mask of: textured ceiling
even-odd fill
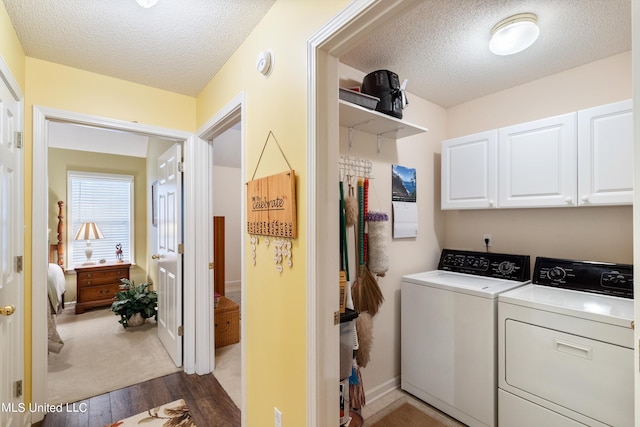
[[[197,95],[238,47],[276,0],[159,0],[157,5],[149,9],[142,8],[133,0],[3,0],[27,56],[49,61],[191,96]]]
[[[408,78],[407,91],[444,107],[448,107],[593,61],[631,50],[631,0],[426,0],[403,17],[379,29],[366,41],[340,58],[341,62],[366,73],[380,69],[388,69],[398,74],[401,81]],[[494,25],[505,18],[521,12],[531,12],[537,14],[540,33],[538,41],[530,48],[518,54],[504,57],[492,54],[488,49],[490,32]]]
[[[447,107],[605,57],[631,50],[631,0],[425,0],[403,17],[381,28],[364,43],[340,58],[342,62],[364,72],[388,68],[409,81],[407,90],[442,106]],[[27,55],[33,57],[188,95],[196,96],[246,37],[276,0],[161,0],[151,9],[140,8],[134,0],[3,0]],[[491,54],[487,48],[491,28],[503,18],[522,12],[537,13],[541,33],[538,42],[520,54],[504,58]]]
[[[342,62],[366,73],[379,69],[388,69],[397,73],[401,80],[408,79],[407,91],[444,107],[448,107],[615,54],[631,50],[631,0],[425,0],[403,17],[379,29],[366,41],[340,58]],[[3,0],[26,54],[33,57],[195,97],[243,41],[276,0],[160,0],[152,9],[143,9],[133,0]],[[502,19],[520,12],[536,13],[541,31],[539,40],[530,48],[517,55],[502,57],[491,54],[487,48],[491,28]]]

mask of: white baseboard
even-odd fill
[[[380,385],[369,390],[365,390],[365,398],[367,404],[372,403],[390,393],[400,388],[401,380],[401,376],[397,376]]]
[[[241,289],[241,282],[242,281],[239,280],[235,281],[226,281],[225,284],[225,291],[231,292],[236,291],[240,291]]]

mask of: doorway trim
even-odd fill
[[[338,255],[334,248],[338,247],[338,216],[333,214],[339,210],[335,195],[338,184],[339,129],[338,111],[338,58],[360,43],[378,27],[406,12],[421,0],[355,0],[311,36],[307,43],[307,256],[307,426],[335,425],[339,411],[337,398],[339,379],[339,328],[333,323],[333,315],[338,309],[338,286],[331,292],[321,284],[338,282]]]
[[[32,402],[42,403],[47,401],[47,343],[46,294],[48,255],[47,231],[48,227],[48,139],[47,122],[52,121],[91,126],[111,130],[130,132],[179,141],[184,143],[184,162],[194,163],[194,135],[187,132],[113,119],[38,106],[33,106],[33,138],[32,225],[32,282],[31,286],[32,332]],[[196,199],[194,191],[194,168],[185,168],[184,177],[184,204],[185,220],[185,224],[184,247],[183,305],[185,313],[193,313],[195,306],[195,286],[194,257],[190,255],[195,253],[195,229],[189,219],[193,216]],[[196,362],[195,341],[195,316],[185,316],[183,321],[184,329],[184,347],[183,368],[186,373],[193,373]],[[44,413],[33,413],[34,422],[44,418]]]
[[[198,283],[207,283],[208,287],[202,286],[196,288],[196,308],[198,329],[195,334],[199,345],[196,349],[197,353],[196,372],[200,375],[215,371],[215,343],[214,338],[213,271],[209,269],[209,264],[213,259],[213,228],[212,219],[214,214],[213,173],[211,166],[213,162],[213,139],[240,122],[241,177],[245,178],[245,93],[240,92],[196,131],[196,140],[197,154],[194,165],[196,181],[201,188],[196,189],[197,194],[207,194],[198,201],[201,205],[196,206],[194,222],[200,230],[209,230],[201,234],[195,250],[195,274]],[[245,279],[245,256],[240,256],[241,290],[240,336],[245,337]],[[245,396],[245,340],[241,338],[241,425],[246,425]],[[241,195],[241,224],[245,224],[246,212],[246,186],[239,183]],[[245,254],[245,239],[241,243],[241,254]]]

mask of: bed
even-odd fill
[[[64,308],[64,295],[66,291],[66,282],[64,272],[64,218],[63,214],[64,202],[58,201],[58,210],[57,243],[49,245],[49,258],[47,284],[48,298],[48,347],[50,352],[59,353],[64,344],[57,331],[56,316],[61,313]]]

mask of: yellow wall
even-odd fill
[[[306,272],[305,268],[306,226],[306,98],[306,40],[347,4],[348,0],[315,1],[279,0],[236,52],[198,97],[197,124],[202,125],[243,90],[246,97],[246,115],[242,118],[246,131],[246,181],[250,180],[257,165],[260,153],[270,131],[272,131],[297,176],[298,239],[293,241],[293,267],[278,274],[273,263],[273,251],[267,249],[262,240],[257,249],[257,266],[247,263],[245,274],[246,300],[246,364],[243,368],[246,376],[246,406],[247,426],[273,426],[274,406],[283,411],[284,425],[301,426],[306,425]],[[256,178],[282,172],[288,168],[274,140],[270,140],[256,174]],[[275,54],[275,67],[270,77],[265,78],[256,71],[255,62],[259,51],[271,48]],[[251,260],[249,236],[245,234],[247,252],[244,259]]]
[[[147,184],[146,173],[146,159],[141,157],[114,155],[73,150],[50,148],[48,160],[49,190],[49,227],[52,231],[50,235],[52,244],[56,237],[58,208],[57,201],[61,200],[65,202],[64,213],[66,227],[70,227],[67,213],[67,172],[71,170],[75,171],[107,173],[130,175],[134,176],[134,195],[135,247],[135,257],[136,265],[131,268],[130,278],[137,283],[145,283],[147,276],[146,269],[147,243],[147,225],[148,219],[146,194],[151,184]],[[73,265],[67,266],[70,271],[66,276],[67,290],[65,294],[65,302],[76,301],[76,276],[73,272]],[[110,258],[106,261],[115,261],[115,247]],[[74,243],[67,240],[67,246]],[[84,241],[79,250],[83,251]]]
[[[131,121],[168,128],[193,132],[195,128],[195,115],[196,102],[194,98],[165,91],[52,63],[28,57],[26,58],[25,129],[24,173],[25,177],[25,267],[25,380],[26,388],[25,401],[31,402],[31,368],[30,363],[32,356],[31,340],[32,262],[30,255],[32,251],[31,238],[32,198],[33,150],[32,113],[34,105],[122,120]]]
[[[23,91],[25,87],[25,56],[24,51],[19,41],[16,33],[10,20],[3,2],[0,2],[0,55],[7,64],[17,82]]]

